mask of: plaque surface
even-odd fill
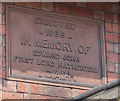
[[[101,39],[102,32],[101,31],[101,23],[96,21],[83,19],[69,16],[65,16],[43,11],[33,10],[19,7],[9,6],[7,8],[7,55],[8,59],[9,77],[13,77],[18,78],[31,80],[51,82],[56,83],[60,83],[74,85],[78,85],[78,86],[82,84],[87,85],[96,85],[100,84],[102,72],[101,73],[102,68],[102,64]]]

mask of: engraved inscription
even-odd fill
[[[8,40],[10,40],[9,47],[9,52],[8,57],[10,58],[9,61],[9,65],[11,66],[10,70],[11,72],[10,76],[15,75],[13,76],[18,75],[15,77],[30,78],[34,80],[41,80],[45,79],[47,81],[68,84],[76,84],[78,85],[82,83],[83,84],[96,84],[94,85],[100,84],[101,74],[101,58],[100,51],[101,47],[99,42],[100,38],[98,38],[100,34],[98,30],[100,26],[100,23],[81,19],[80,18],[68,17],[60,15],[49,13],[48,12],[44,13],[40,11],[35,11],[37,12],[26,10],[21,10],[24,8],[19,8],[13,7],[9,8],[8,6],[8,11],[10,14],[7,19],[8,34],[9,34]]]

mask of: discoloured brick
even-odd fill
[[[31,93],[31,84],[29,83],[25,83],[25,92],[30,93]]]
[[[38,94],[40,94],[40,85],[38,84],[31,84],[31,93]]]
[[[28,94],[24,94],[24,99],[40,99],[42,97],[39,95]]]
[[[107,66],[108,67],[108,71],[115,72],[115,64],[113,63],[108,63]]]
[[[41,10],[42,9],[48,11],[53,11],[54,10],[53,3],[47,2],[42,2]]]
[[[120,32],[119,29],[120,29],[120,25],[116,24],[113,24],[113,32],[118,33]]]
[[[40,94],[45,94],[45,85],[40,85]]]
[[[3,83],[3,90],[6,91],[12,91],[16,92],[17,91],[16,86],[17,86],[17,82],[15,81],[8,81],[4,80]]]
[[[98,11],[94,11],[94,19],[103,20],[104,20],[104,12]]]
[[[2,98],[5,99],[22,99],[18,101],[24,101],[22,100],[23,98],[23,94],[21,93],[17,93],[7,92],[3,92],[2,94]]]
[[[114,44],[114,53],[120,53],[120,44]]]
[[[70,88],[64,88],[65,97],[70,98],[72,98],[72,89]]]
[[[72,89],[72,97],[78,96],[78,95],[83,93],[88,90],[75,89]]]
[[[120,64],[115,64],[115,72],[120,74]]]
[[[118,16],[119,15],[115,14],[113,16],[113,23],[118,23],[118,19],[119,21],[118,17]]]
[[[58,97],[56,96],[62,97],[66,96],[64,94],[64,89],[61,87],[48,86],[45,86],[45,95],[54,96]]]

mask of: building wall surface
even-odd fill
[[[6,37],[7,33],[6,32],[6,23],[5,18],[6,16],[5,11],[6,13],[5,5],[7,4],[36,9],[49,12],[53,12],[59,14],[74,16],[80,17],[97,20],[97,21],[101,21],[104,23],[105,47],[106,65],[105,72],[106,70],[106,75],[105,79],[106,83],[110,82],[119,78],[120,76],[120,49],[120,31],[119,33],[120,25],[120,16],[119,5],[120,4],[112,2],[114,3],[107,2],[107,3],[100,2],[96,3],[82,2],[75,2],[77,3],[71,2],[58,2],[54,3],[50,2],[49,3],[37,2],[31,2],[33,3],[25,2],[15,2],[11,3],[2,3],[2,8],[0,11],[0,29],[1,27],[2,31],[0,34],[0,65],[2,72],[2,86],[0,87],[0,91],[2,94],[2,98],[5,99],[48,99],[67,98],[71,98],[85,92],[92,88],[84,87],[79,87],[77,88],[73,86],[62,86],[59,84],[57,85],[37,83],[33,83],[14,80],[10,80],[6,79],[6,52]]]

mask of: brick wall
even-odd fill
[[[15,5],[24,7],[33,8],[50,12],[54,12],[56,13],[74,16],[86,18],[91,19],[99,20],[104,22],[104,24],[105,32],[104,30],[105,36],[105,45],[106,51],[105,49],[106,55],[106,66],[107,64],[106,71],[106,78],[107,82],[110,82],[118,78],[118,77],[120,73],[120,58],[118,58],[120,55],[120,42],[119,37],[120,39],[120,33],[118,29],[120,28],[120,19],[119,21],[120,16],[118,13],[118,3],[84,3],[86,2],[78,3],[69,2],[63,3],[27,3],[23,2],[21,3],[17,2],[15,3],[10,3],[11,5]],[[0,11],[0,27],[2,27],[2,33],[0,33],[0,62],[0,66],[2,66],[2,72],[3,86],[4,87],[0,88],[0,92],[2,89],[3,93],[3,99],[9,99],[7,98],[16,99],[46,99],[65,98],[70,98],[82,93],[86,91],[91,88],[79,87],[80,88],[69,87],[65,87],[58,85],[59,86],[54,86],[47,84],[41,84],[18,81],[7,80],[6,77],[6,39],[6,34],[7,34],[5,30],[6,25],[5,18],[5,4],[7,3],[3,3],[2,6],[2,11]],[[2,18],[2,23],[1,21]]]

